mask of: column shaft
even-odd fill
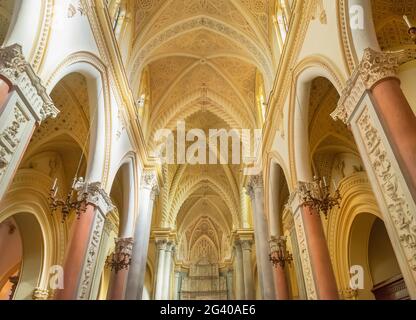
[[[264,193],[263,180],[261,175],[251,177],[249,184],[247,189],[251,199],[253,209],[256,252],[258,275],[262,298],[266,300],[271,300],[275,299],[275,293],[272,264],[269,260],[269,244],[268,240],[269,234],[269,230],[267,221],[264,210]]]
[[[235,288],[236,292],[235,295],[237,300],[244,300],[245,298],[245,294],[244,275],[243,262],[242,251],[240,243],[237,242],[234,246],[235,256],[235,269],[236,275],[235,273],[236,283]]]
[[[166,241],[157,241],[158,257],[157,272],[156,281],[155,296],[155,300],[161,300],[163,299],[163,295],[164,273],[165,269],[164,271],[165,260],[166,254],[165,255],[166,245]]]
[[[70,234],[70,238],[66,254],[64,266],[64,289],[57,291],[55,299],[60,300],[74,300],[77,298],[78,284],[88,247],[90,234],[93,225],[96,208],[92,205],[87,205],[86,212],[81,215],[79,219],[74,220]]]
[[[243,261],[244,275],[245,297],[246,300],[255,300],[254,289],[253,272],[252,268],[251,255],[251,245],[252,245],[251,241],[242,241],[242,251]]]
[[[139,212],[135,224],[134,241],[131,264],[129,270],[126,292],[126,299],[131,300],[141,300],[143,295],[143,290],[144,286],[147,260],[151,226],[153,212],[154,200],[158,192],[156,175],[152,172],[144,172],[142,179],[139,197]]]
[[[376,83],[372,89],[372,95],[375,101],[375,107],[397,159],[400,167],[406,180],[413,197],[416,201],[416,117],[409,104],[400,87],[400,81],[396,78],[388,78]]]
[[[163,295],[162,293],[163,300],[168,300],[170,297],[170,288],[171,272],[172,260],[173,244],[168,244],[167,248],[165,252],[164,273],[163,282],[164,280],[163,289]]]
[[[124,300],[125,296],[125,292],[129,267],[128,265],[126,268],[118,269],[117,266],[112,270],[110,285],[108,295],[108,300]],[[133,242],[133,238],[118,238],[116,241],[116,246],[113,259],[116,259],[113,262],[119,263],[123,261],[126,262],[130,259],[132,251]]]
[[[325,236],[322,225],[321,217],[313,209],[308,206],[303,206],[302,211],[302,215],[304,223],[308,247],[316,286],[319,299],[324,300],[335,300],[339,299],[337,287],[335,278]]]
[[[0,78],[0,115],[2,111],[5,103],[6,102],[8,97],[9,97],[10,87],[10,86],[7,82]]]
[[[276,299],[279,300],[289,300],[290,298],[289,291],[286,274],[285,268],[280,266],[276,266],[275,268],[274,266],[274,278],[276,293]]]

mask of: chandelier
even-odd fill
[[[312,183],[305,183],[300,186],[300,190],[303,198],[303,204],[311,207],[315,209],[319,213],[323,213],[326,219],[329,212],[333,207],[338,206],[340,209],[340,201],[342,198],[338,189],[334,182],[335,193],[332,196],[330,193],[330,188],[324,176],[323,179],[315,176]]]
[[[269,260],[273,263],[274,267],[279,267],[284,268],[286,263],[290,264],[293,260],[292,254],[289,253],[286,248],[286,238],[282,236],[280,237],[273,237],[270,241],[270,246],[271,252],[269,255]]]
[[[74,178],[73,183],[66,197],[61,199],[57,197],[58,189],[58,179],[56,178],[50,190],[49,201],[50,209],[52,214],[59,210],[61,211],[62,215],[62,222],[64,222],[72,211],[75,211],[79,219],[81,214],[86,213],[86,208],[88,193],[85,191],[78,195],[77,186],[82,184],[83,186],[84,182],[83,178]]]
[[[115,241],[116,246],[114,252],[108,256],[105,263],[106,267],[111,268],[111,271],[115,271],[117,273],[125,268],[127,270],[131,263],[131,256],[133,245],[133,238],[116,238]]]
[[[405,23],[406,23],[408,28],[408,32],[411,38],[415,43],[416,45],[416,26],[415,26],[410,22],[409,18],[405,15],[403,16]]]

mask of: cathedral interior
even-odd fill
[[[0,300],[416,300],[416,89],[412,81],[416,81],[416,0],[4,0],[0,0]]]

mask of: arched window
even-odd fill
[[[266,116],[267,109],[267,105],[263,78],[260,72],[256,72],[256,91],[257,113],[257,119],[258,119],[257,124],[260,128],[263,124]]]
[[[125,15],[125,1],[121,0],[106,0],[107,10],[108,8],[108,13],[110,18],[113,31],[116,36],[117,37],[121,32]]]
[[[289,1],[287,0],[277,0],[276,5],[274,21],[276,29],[277,37],[279,42],[279,46],[282,47],[286,39],[287,33],[288,33],[289,23],[289,17],[290,19],[289,12],[290,14],[289,7]]]
[[[116,9],[116,12],[112,22],[113,31],[116,32],[116,30],[119,24],[121,13],[121,7],[119,4]]]

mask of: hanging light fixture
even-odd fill
[[[410,20],[405,14],[403,17],[403,18],[408,28],[408,33],[413,42],[416,44],[416,26],[413,25]]]
[[[311,207],[315,209],[319,213],[323,213],[326,219],[329,212],[333,207],[338,206],[340,209],[340,201],[342,198],[338,189],[334,182],[335,193],[332,196],[330,193],[330,188],[327,182],[325,177],[321,178],[315,176],[312,183],[304,183],[300,185],[300,189],[303,199],[303,204]]]
[[[124,269],[128,269],[131,263],[131,257],[133,245],[133,238],[115,238],[115,244],[116,246],[114,252],[108,256],[106,260],[105,265],[113,270],[117,273]]]
[[[269,255],[269,260],[273,263],[274,267],[279,267],[284,268],[287,262],[289,265],[293,260],[292,254],[290,254],[288,250],[286,248],[286,238],[282,236],[280,237],[272,237],[272,238],[269,243],[270,243],[270,249],[271,251]]]
[[[76,171],[73,180],[73,182],[65,198],[57,198],[59,188],[58,187],[58,179],[56,177],[50,190],[49,199],[49,203],[50,209],[52,214],[59,210],[62,214],[62,222],[66,222],[65,221],[71,212],[76,211],[78,220],[82,214],[86,212],[87,207],[88,193],[85,182],[83,177],[79,177],[80,172],[83,158],[86,151],[89,140],[87,137],[82,148],[80,157]],[[90,138],[91,126],[89,126],[86,136]],[[91,120],[91,123],[94,123],[96,116],[95,112]],[[103,94],[103,89],[101,89],[99,100]]]
[[[58,178],[55,179],[53,185],[50,190],[49,200],[51,212],[52,214],[59,210],[61,211],[62,215],[62,222],[64,222],[72,211],[75,211],[79,219],[81,215],[86,212],[86,207],[87,203],[88,193],[84,192],[78,195],[77,186],[84,184],[84,180],[81,176],[80,178],[74,178],[73,183],[66,197],[63,199],[58,198],[57,196],[59,188],[58,187]]]

